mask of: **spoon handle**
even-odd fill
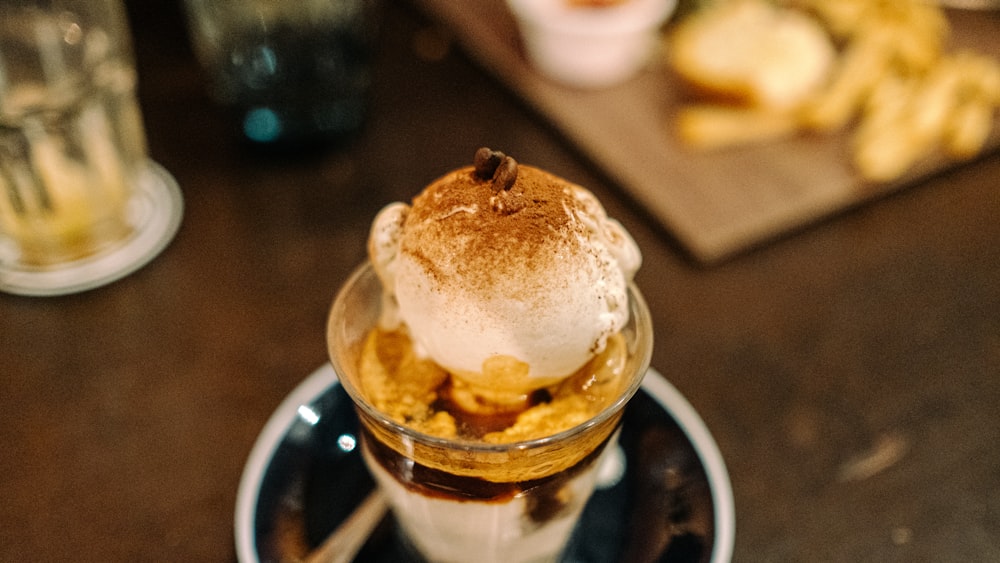
[[[374,528],[382,519],[387,509],[385,498],[377,486],[339,527],[317,548],[304,559],[302,563],[349,563],[365,543]]]

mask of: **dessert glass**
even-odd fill
[[[649,364],[652,347],[652,326],[646,303],[634,283],[629,286],[630,320],[622,332],[627,342],[627,362],[619,395],[599,414],[579,425],[547,437],[506,444],[494,444],[430,436],[401,425],[375,408],[366,398],[359,384],[358,361],[364,339],[380,318],[383,296],[382,285],[369,263],[364,264],[347,280],[334,301],[329,319],[327,337],[332,364],[360,415],[363,457],[400,524],[408,542],[425,559],[436,562],[476,561],[509,563],[558,561],[594,488],[602,456],[614,450],[624,407],[640,386]]]

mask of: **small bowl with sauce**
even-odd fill
[[[564,85],[582,89],[595,89],[609,87],[626,81],[643,69],[655,51],[659,28],[674,12],[678,0],[507,0],[507,4],[518,23],[527,57],[536,70],[551,80]]]

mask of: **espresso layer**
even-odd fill
[[[382,443],[368,431],[362,429],[364,446],[373,459],[398,482],[414,493],[433,498],[484,503],[505,503],[524,493],[527,500],[526,515],[533,521],[540,524],[560,516],[572,498],[566,491],[566,485],[582,472],[590,469],[600,456],[612,435],[574,465],[548,476],[525,481],[495,482],[476,477],[460,475],[426,466],[411,459]]]

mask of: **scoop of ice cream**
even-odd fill
[[[519,164],[498,152],[480,149],[474,166],[458,169],[434,181],[409,204],[391,203],[376,216],[369,238],[369,255],[385,288],[388,312],[383,323],[404,322],[418,350],[470,386],[502,392],[525,392],[559,381],[577,370],[605,347],[607,339],[627,323],[629,316],[627,286],[642,261],[636,243],[618,222],[607,217],[604,208],[588,190],[539,169]]]

